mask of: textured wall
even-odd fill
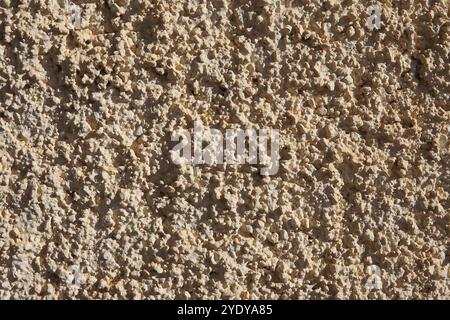
[[[172,1],[141,0],[73,1],[71,6],[52,0],[0,0],[0,298],[71,298],[283,298],[449,298],[449,114],[449,6],[447,0],[383,1],[380,29],[367,27],[372,2],[326,0]],[[213,128],[272,128],[280,130],[280,169],[275,176],[261,176],[258,165],[226,165],[176,166],[170,158],[171,134],[176,128],[192,129],[195,119]]]

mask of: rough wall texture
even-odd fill
[[[369,30],[366,24],[370,14],[367,8],[375,2],[324,0],[207,0],[145,0],[72,1],[80,8],[81,18],[78,25],[63,3],[52,0],[0,0],[0,298],[67,298],[270,298],[293,299],[316,298],[449,298],[449,109],[449,6],[446,0],[382,1],[381,29]],[[262,177],[255,165],[179,167],[169,158],[171,132],[176,128],[192,128],[195,118],[214,128],[267,127],[281,130],[280,171],[274,176]],[[378,283],[374,288],[367,285],[375,269]]]

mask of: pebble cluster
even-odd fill
[[[0,299],[449,299],[450,293],[449,271],[450,192],[450,40],[449,3],[445,0],[388,0],[377,3],[381,11],[381,28],[368,28],[369,8],[378,2],[359,0],[119,0],[98,1],[0,0]],[[280,130],[280,169],[275,176],[261,176],[257,165],[176,166],[171,160],[171,133],[178,128],[192,128],[196,118],[212,128],[272,128]]]

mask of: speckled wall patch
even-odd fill
[[[445,0],[357,1],[341,0],[112,0],[104,1],[0,0],[0,298],[55,299],[302,299],[333,298],[346,299],[449,298],[450,165],[449,142],[450,120],[450,34],[449,3]],[[193,133],[195,121],[214,131],[224,145],[227,130],[276,130],[279,144],[266,149],[267,156],[234,164],[226,161],[177,163],[171,156],[177,148],[173,135],[177,129]],[[278,167],[270,174],[263,174],[271,151]],[[253,141],[244,139],[243,145],[250,153]]]

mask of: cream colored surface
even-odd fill
[[[74,26],[63,2],[0,0],[0,297],[43,299],[68,298],[188,298],[252,298],[295,299],[318,298],[449,298],[449,79],[449,8],[447,0],[383,1],[380,31],[366,28],[369,1],[302,0],[262,1],[145,1],[141,0],[73,1],[80,7],[81,25]],[[195,118],[216,129],[264,127],[280,129],[281,159],[278,175],[261,177],[255,165],[178,167],[170,161],[170,133],[177,128],[192,128]],[[381,289],[369,290],[366,285],[374,265],[380,269]],[[78,281],[70,272],[79,269]]]

